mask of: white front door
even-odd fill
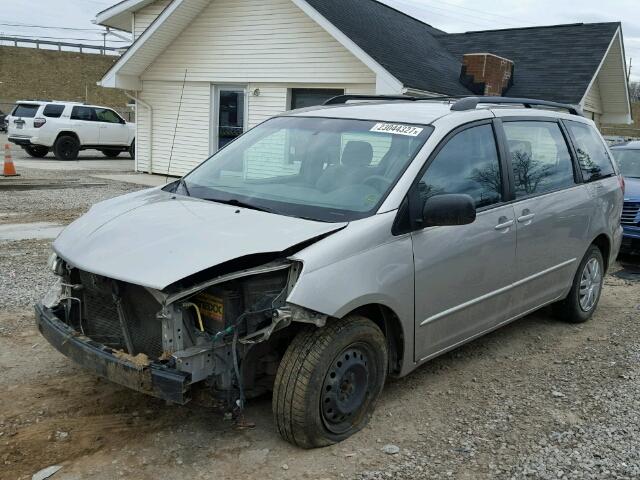
[[[246,89],[244,86],[228,85],[221,85],[214,88],[213,103],[213,118],[212,147],[212,153],[218,150],[240,135],[246,130],[247,118],[247,106]]]

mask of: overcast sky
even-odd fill
[[[632,59],[632,78],[640,82],[640,0],[484,0],[480,2],[472,0],[382,0],[389,4],[423,20],[437,28],[451,32],[582,22],[622,21],[627,57]],[[101,41],[100,30],[90,22],[97,12],[113,4],[118,0],[0,0],[0,34],[63,38],[72,41],[92,39]],[[111,46],[122,45],[113,36]],[[39,28],[34,25],[48,27],[64,27],[69,29]]]

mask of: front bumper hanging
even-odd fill
[[[36,325],[41,333],[58,351],[83,367],[115,383],[140,392],[178,404],[186,404],[190,399],[190,375],[157,362],[152,362],[147,365],[137,365],[125,359],[117,357],[110,348],[93,341],[74,330],[56,316],[52,310],[38,303],[35,307]]]

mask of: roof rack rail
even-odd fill
[[[480,104],[509,104],[522,105],[526,108],[531,108],[537,106],[542,106],[567,110],[571,115],[584,116],[583,112],[579,107],[572,105],[549,101],[523,98],[487,96],[488,97],[466,97],[459,100],[451,107],[451,111],[466,111],[475,109]]]
[[[416,97],[400,95],[396,96],[392,95],[370,95],[348,94],[333,97],[325,101],[323,105],[331,105],[344,104],[351,100],[358,100],[362,101],[373,100],[406,101],[415,101],[421,98]]]

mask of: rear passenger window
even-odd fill
[[[76,106],[72,108],[71,119],[73,120],[96,121],[95,114],[94,110],[92,108],[80,106]]]
[[[65,108],[65,106],[64,105],[54,104],[49,104],[47,105],[46,105],[43,111],[43,115],[46,117],[53,118],[60,118]]]
[[[567,125],[573,137],[578,159],[583,175],[585,181],[592,181],[609,176],[614,175],[615,171],[604,143],[601,137],[590,125],[568,121]]]
[[[563,134],[558,124],[554,122],[522,121],[524,122],[507,122],[503,123],[513,171],[516,198],[526,197],[573,186],[575,182],[571,156]]]
[[[469,194],[474,200],[477,208],[488,206],[500,202],[502,198],[502,184],[500,166],[493,131],[491,125],[483,125],[464,130],[452,137],[440,151],[430,165],[418,185],[419,194],[422,200],[441,194]]]

